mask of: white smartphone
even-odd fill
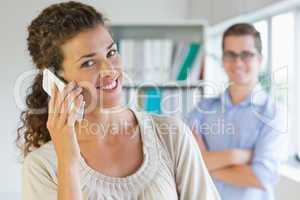
[[[45,68],[43,71],[43,79],[42,86],[44,90],[50,97],[51,95],[51,85],[53,81],[57,87],[59,91],[61,93],[66,85],[66,84],[51,71],[49,69]],[[77,119],[79,121],[81,121],[83,117],[84,111],[84,107],[85,103],[83,100],[82,105],[80,105],[79,113],[78,113],[79,115]],[[71,105],[71,110],[72,108],[73,110],[74,106],[75,106],[73,102]]]
[[[48,69],[44,69],[43,72],[43,88],[47,93],[50,97],[51,95],[51,85],[53,81],[56,85],[59,91],[59,92],[63,92],[62,91],[64,88],[66,84],[61,80],[52,72]]]

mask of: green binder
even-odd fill
[[[199,51],[201,46],[200,43],[191,43],[189,46],[189,50],[187,55],[181,67],[176,79],[179,80],[186,80],[191,69]]]

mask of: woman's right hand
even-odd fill
[[[75,125],[78,114],[79,109],[82,109],[83,104],[82,87],[75,87],[78,85],[74,82],[70,82],[72,83],[67,84],[63,91],[59,92],[55,84],[52,84],[51,88],[51,92],[52,96],[50,99],[48,107],[49,109],[47,125],[52,141],[54,145],[57,157],[58,164],[66,166],[66,165],[71,166],[78,163],[80,156],[80,150],[76,135],[75,129]],[[75,107],[74,105],[72,110],[70,104],[74,101]]]

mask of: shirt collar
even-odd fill
[[[227,108],[230,108],[236,106],[247,106],[251,105],[256,106],[262,106],[264,105],[266,101],[268,96],[267,94],[260,84],[257,84],[252,91],[247,97],[247,98],[238,104],[237,105],[233,105],[231,99],[229,92],[229,88],[226,89],[224,93],[220,96],[221,103]]]

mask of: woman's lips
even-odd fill
[[[119,79],[116,79],[116,80],[108,82],[104,85],[102,86],[97,86],[96,89],[99,90],[107,91],[111,91],[117,88],[119,84]]]

